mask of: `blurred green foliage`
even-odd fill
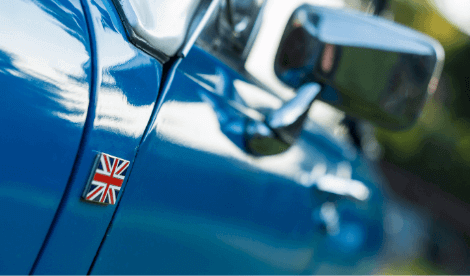
[[[407,263],[402,260],[386,265],[380,269],[377,274],[388,275],[409,275],[414,274],[419,275],[444,274],[443,271],[439,270],[435,265],[423,258],[417,258],[413,259],[410,259]]]
[[[403,132],[393,132],[377,128],[377,138],[384,147],[385,159],[407,170],[420,176],[423,180],[437,184],[444,191],[452,194],[466,202],[470,202],[470,138],[470,38],[446,20],[435,8],[429,0],[390,0],[390,7],[396,22],[412,27],[437,39],[444,47],[446,54],[444,69],[438,88],[424,108],[422,116],[413,128]]]

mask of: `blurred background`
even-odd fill
[[[348,117],[343,113],[321,102],[315,102],[309,115],[311,119],[322,125],[339,139],[349,140],[357,145],[368,159],[375,162],[382,171],[385,178],[387,193],[394,203],[387,205],[385,226],[388,238],[382,254],[382,262],[375,271],[380,274],[412,274],[470,273],[470,85],[470,0],[389,0],[376,2],[381,4],[379,16],[409,26],[437,39],[444,47],[446,55],[444,69],[436,92],[430,97],[418,122],[410,129],[400,132],[389,131]],[[260,32],[246,63],[247,70],[287,100],[295,94],[278,81],[273,72],[273,58],[286,23],[293,10],[304,2],[373,13],[375,8],[371,0],[270,0],[267,5]]]
[[[433,265],[423,267],[425,273],[469,273],[470,217],[470,74],[470,1],[448,0],[416,0],[412,1],[392,0],[383,14],[393,20],[416,29],[435,38],[443,45],[446,55],[444,69],[437,90],[428,102],[417,124],[406,132],[392,132],[378,128],[374,131],[383,151],[383,158],[379,161],[390,186],[397,195],[428,213],[427,241],[424,245],[424,259]]]

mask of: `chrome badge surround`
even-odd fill
[[[110,205],[115,205],[124,181],[130,162],[126,160],[104,153],[99,153],[96,157],[88,180],[81,198],[88,202]]]

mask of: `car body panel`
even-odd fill
[[[96,97],[91,125],[86,138],[80,149],[81,155],[74,170],[74,176],[68,191],[64,197],[62,206],[40,258],[34,270],[34,274],[86,274],[90,266],[109,225],[116,205],[102,205],[83,201],[81,197],[98,152],[102,152],[116,156],[132,162],[151,115],[158,92],[162,69],[162,65],[157,61],[129,43],[119,18],[111,1],[86,1],[85,6],[89,9],[94,40],[95,75]],[[124,181],[122,189],[126,186]],[[122,193],[120,191],[117,201]]]
[[[77,153],[84,128],[89,100],[91,74],[89,36],[80,0],[60,1],[41,0],[43,1],[1,1],[0,6],[0,118],[1,137],[0,150],[2,159],[0,173],[0,219],[3,223],[0,229],[0,269],[2,274],[28,274],[43,243],[67,185]]]
[[[1,169],[0,192],[1,220],[8,222],[0,230],[0,272],[4,274],[249,274],[279,274],[345,271],[370,272],[370,264],[359,262],[376,256],[382,242],[382,193],[372,166],[346,144],[338,141],[313,122],[307,122],[299,140],[285,152],[271,156],[253,156],[246,152],[245,137],[246,123],[251,120],[262,122],[266,113],[281,106],[284,101],[246,79],[202,48],[194,46],[186,57],[172,58],[165,66],[130,43],[112,0],[35,0],[0,3],[0,20],[2,31],[0,39],[1,127],[7,131],[2,132],[0,147],[4,163]],[[116,205],[102,205],[85,202],[81,198],[98,153],[106,153],[132,162]],[[366,200],[352,200],[343,195],[318,189],[318,181],[324,174],[361,183],[370,194]],[[328,229],[324,213],[326,206],[338,213],[339,230],[332,234]]]
[[[243,131],[247,118],[254,115],[248,98],[260,98],[265,91],[253,89],[248,93],[242,90],[252,85],[221,62],[200,48],[194,47],[178,68],[161,102],[154,122],[141,146],[118,209],[91,271],[92,274],[246,274],[313,273],[320,262],[338,257],[349,258],[352,264],[361,258],[376,253],[381,242],[380,194],[372,181],[354,173],[353,177],[365,182],[372,194],[369,201],[361,203],[335,199],[332,195],[315,191],[315,179],[311,178],[314,166],[325,166],[325,173],[335,174],[340,165],[357,166],[361,159],[330,140],[311,122],[299,141],[285,152],[274,156],[257,157],[247,154],[244,148]],[[335,237],[323,234],[316,215],[323,203],[330,200],[337,201],[345,223],[344,231]]]

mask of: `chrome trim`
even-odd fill
[[[240,0],[236,1],[226,0],[221,0],[219,6],[217,16],[210,18],[206,28],[203,31],[196,43],[207,51],[214,55],[228,65],[243,74],[244,70],[244,65],[258,34],[262,21],[263,13],[268,0]],[[237,4],[244,5],[249,5],[254,6],[250,9],[237,9]]]
[[[194,30],[188,37],[187,41],[180,52],[181,57],[182,56],[186,56],[193,45],[208,22],[212,15],[216,10],[216,9],[220,4],[220,0],[212,0],[210,4],[208,6],[206,11],[198,23],[197,21],[196,25],[197,25]]]
[[[200,0],[189,3],[196,6],[195,8],[189,7],[182,12],[188,14],[185,19],[186,23],[183,23],[183,30],[175,30],[174,34],[169,34],[163,33],[167,36],[159,37],[161,33],[155,33],[155,29],[147,29],[142,22],[149,22],[150,25],[158,24],[158,19],[155,18],[157,12],[150,10],[142,16],[142,10],[138,11],[132,4],[148,2],[138,2],[143,0],[112,0],[124,26],[130,41],[136,46],[154,57],[158,60],[163,63],[167,62],[172,56],[186,56],[209,19],[216,9],[219,4],[220,0]],[[159,10],[160,14],[172,11],[163,11]],[[174,4],[173,0],[159,0],[162,1],[169,1]],[[181,43],[177,42],[183,37]],[[176,40],[176,46],[172,45]],[[160,4],[155,1],[155,5]]]
[[[293,144],[299,135],[301,131],[308,112],[313,102],[322,89],[322,85],[315,83],[307,83],[298,89],[296,97],[295,97],[278,109],[269,114],[266,119],[266,124],[284,141],[289,144]]]

